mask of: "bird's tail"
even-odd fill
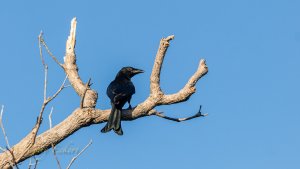
[[[109,132],[109,131],[113,129],[115,133],[117,133],[119,135],[123,135],[123,132],[121,126],[121,110],[116,108],[115,107],[113,104],[109,118],[106,125],[105,126],[101,131],[103,133]]]

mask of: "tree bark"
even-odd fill
[[[14,161],[11,154],[8,150],[0,154],[0,168],[9,168],[12,164],[21,162],[31,157],[42,153],[53,146],[55,146],[78,130],[89,125],[102,123],[107,121],[111,110],[105,110],[95,109],[98,98],[98,94],[82,81],[78,73],[78,68],[76,62],[75,46],[76,40],[76,25],[77,23],[76,18],[72,18],[70,33],[66,43],[66,53],[64,59],[64,63],[60,65],[63,69],[76,93],[83,98],[83,108],[77,108],[64,120],[52,128],[44,132],[37,136],[34,143],[26,153],[24,153],[26,146],[30,140],[26,137],[14,146],[10,150],[18,161]],[[174,35],[161,39],[157,54],[154,63],[150,80],[150,93],[147,99],[130,110],[122,110],[122,120],[126,120],[128,121],[147,116],[156,115],[160,117],[162,116],[159,112],[154,109],[156,106],[174,104],[188,100],[189,98],[196,90],[195,86],[198,80],[208,72],[208,68],[206,65],[205,60],[200,60],[199,66],[194,74],[180,91],[174,94],[166,95],[163,92],[160,87],[160,74],[164,57],[172,39],[174,39]],[[193,116],[191,119],[199,116]]]

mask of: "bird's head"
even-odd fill
[[[120,77],[124,77],[129,79],[133,77],[135,75],[140,73],[144,73],[144,72],[143,70],[131,67],[123,67],[118,73],[116,78]]]

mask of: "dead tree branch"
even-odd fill
[[[166,116],[161,113],[163,112],[157,112],[153,115],[155,115],[162,118],[173,121],[178,122],[180,122],[189,120],[199,117],[206,116],[209,114],[202,114],[201,111],[201,107],[200,105],[199,111],[194,115],[189,117],[183,118],[175,118]]]
[[[63,66],[52,53],[45,42],[43,38],[42,33],[41,33],[39,37],[39,45],[41,50],[41,43],[43,45],[48,53],[57,64],[62,67]],[[40,53],[41,55],[41,51],[40,49]]]
[[[31,158],[30,159],[28,167],[28,169],[31,169],[31,166],[34,166],[34,169],[36,169],[36,168],[38,164],[38,159],[35,158],[35,155],[34,158],[33,158],[35,162],[33,164]]]
[[[3,124],[3,120],[1,119],[3,119],[4,105],[2,105],[0,115],[0,126],[2,130],[3,135],[6,143],[6,145],[10,150],[10,146],[8,138],[6,134],[6,132]],[[3,151],[4,150],[5,151],[2,147],[1,150]]]
[[[39,41],[39,43],[40,55],[44,69],[44,74],[45,72],[44,79],[44,100],[36,123],[34,127],[31,132],[25,138],[25,139],[28,138],[27,141],[26,147],[23,152],[22,155],[17,158],[17,162],[19,162],[22,157],[28,152],[30,148],[34,145],[37,134],[39,129],[42,122],[43,117],[43,113],[48,103],[52,101],[64,88],[67,77],[67,75],[65,78],[62,84],[55,94],[50,97],[47,98],[47,94],[48,72],[48,65],[45,63],[42,50],[41,43],[43,41],[42,38],[42,31],[38,37]]]
[[[66,169],[69,169],[74,162],[87,148],[92,144],[92,140],[90,140],[90,141],[78,154],[74,157],[72,159]]]
[[[2,105],[0,115],[0,126],[6,143],[6,149],[5,149],[1,147],[0,148],[2,152],[9,152],[10,156],[11,154],[11,159],[12,159],[9,163],[8,161],[9,166],[8,164],[8,168],[12,168],[12,166],[16,165],[17,169],[19,167],[15,164],[18,164],[16,163],[14,155],[12,151],[11,150],[11,149],[7,135],[3,124],[3,117],[4,109],[4,105]]]
[[[102,123],[107,121],[111,110],[105,110],[95,109],[98,98],[97,92],[89,87],[88,90],[86,84],[84,84],[79,75],[76,60],[75,48],[76,38],[76,25],[77,23],[76,18],[72,18],[71,25],[70,34],[68,37],[66,44],[66,51],[63,64],[61,66],[66,74],[68,79],[76,93],[82,98],[82,109],[81,106],[76,109],[64,120],[52,128],[44,132],[37,136],[34,143],[26,153],[22,155],[29,139],[26,137],[18,143],[12,147],[16,159],[20,162],[31,157],[32,156],[37,155],[58,144],[78,130],[89,125]],[[186,101],[196,90],[195,86],[199,79],[200,79],[208,72],[208,68],[206,65],[205,60],[200,60],[199,66],[195,72],[190,78],[184,87],[176,93],[172,94],[164,94],[160,86],[160,74],[164,58],[167,50],[170,45],[170,41],[175,38],[173,35],[166,38],[161,39],[154,63],[150,80],[150,93],[148,98],[131,109],[124,109],[122,112],[122,120],[128,120],[128,121],[147,116],[155,115],[169,120],[174,119],[163,115],[154,109],[156,107],[162,105],[168,105]],[[12,160],[8,153],[5,152],[0,155],[0,168],[7,166]],[[193,116],[183,119],[178,119],[174,121],[183,121],[198,117],[205,116],[201,114],[197,114]]]
[[[83,104],[85,97],[86,93],[90,86],[91,78],[90,78],[87,83],[86,83],[84,92],[82,98],[81,96],[80,106],[81,110],[83,108]]]
[[[71,26],[70,33],[67,40],[66,45],[66,52],[65,54],[63,67],[66,74],[67,75],[70,82],[76,93],[82,98],[84,94],[85,95],[85,99],[83,101],[83,106],[81,107],[90,108],[95,108],[97,101],[98,97],[98,93],[95,91],[91,89],[86,91],[86,93],[85,94],[86,86],[81,79],[78,73],[78,68],[76,62],[75,46],[76,42],[76,29],[77,23],[76,18],[73,18],[71,22]]]
[[[56,154],[56,150],[54,145],[53,144],[51,145],[53,154],[57,163],[59,169],[62,169],[60,163],[60,162]],[[52,118],[53,108],[52,106],[50,113],[48,117],[49,121],[49,127],[51,130],[52,126]]]

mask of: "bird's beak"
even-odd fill
[[[144,70],[138,69],[134,69],[133,72],[134,75],[141,73],[144,73]]]

